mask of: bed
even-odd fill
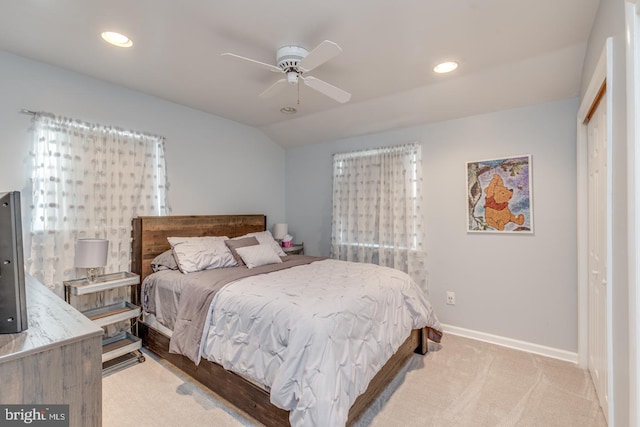
[[[261,423],[268,426],[280,426],[289,425],[290,412],[273,405],[268,389],[252,380],[227,370],[220,364],[203,359],[194,364],[194,358],[169,351],[171,343],[169,333],[162,328],[142,321],[139,327],[139,332],[146,348],[176,366]],[[132,271],[141,275],[141,284],[153,273],[151,262],[160,254],[171,248],[167,238],[174,236],[192,237],[211,236],[225,236],[232,238],[266,230],[266,217],[262,215],[201,215],[193,216],[139,217],[133,220],[132,245]],[[439,340],[441,333],[437,328],[428,326],[412,330],[410,334],[371,379],[362,393],[355,400],[348,411],[347,425],[352,425],[397,373],[413,353],[426,354],[429,338]],[[321,264],[312,259],[308,262],[301,257],[297,262],[305,263],[304,268]],[[139,288],[137,294],[133,296],[136,303],[141,304],[141,293]],[[239,285],[234,284],[223,288],[225,291]],[[287,257],[287,262],[292,262],[296,259]],[[297,271],[294,267],[285,272]]]

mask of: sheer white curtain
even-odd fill
[[[336,259],[373,263],[398,269],[408,273],[423,290],[427,293],[426,256],[423,247],[423,215],[421,209],[422,198],[421,147],[417,142],[403,145],[348,153],[335,154],[333,160],[333,207],[331,256]]]
[[[25,246],[31,250],[26,260],[27,271],[62,296],[63,281],[75,277],[74,254],[75,240],[79,238],[103,238],[109,240],[109,255],[105,272],[129,271],[130,264],[131,219],[140,215],[164,215],[168,213],[167,198],[167,181],[163,137],[154,136],[40,113],[34,117],[31,171],[30,241]]]

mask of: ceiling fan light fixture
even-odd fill
[[[286,114],[295,114],[297,111],[297,109],[289,106],[290,107],[282,107],[280,110],[281,113]]]
[[[448,73],[455,70],[458,66],[458,63],[454,61],[448,61],[437,64],[434,68],[434,72],[442,74],[443,73]]]
[[[287,83],[290,85],[294,85],[298,83],[298,73],[294,71],[289,71],[291,72],[287,72]]]
[[[111,44],[118,47],[124,47],[124,48],[133,46],[133,43],[131,39],[125,35],[115,32],[106,31],[101,33],[102,39]]]

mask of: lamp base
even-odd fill
[[[87,268],[87,281],[90,282],[94,282],[99,272],[99,268],[95,267],[97,268]]]

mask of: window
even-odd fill
[[[333,209],[331,254],[333,258],[351,261],[376,263],[408,272],[418,284],[426,290],[425,256],[423,249],[423,236],[421,204],[421,146],[417,143],[334,155],[333,164]]]
[[[59,293],[63,280],[75,277],[75,239],[93,237],[109,239],[110,244],[107,271],[113,272],[128,270],[130,266],[131,218],[141,215],[163,215],[168,213],[166,172],[164,154],[164,141],[161,137],[57,117],[39,112],[34,118],[33,141],[30,153],[31,157],[30,231],[26,247],[31,249],[26,261],[28,272]]]

